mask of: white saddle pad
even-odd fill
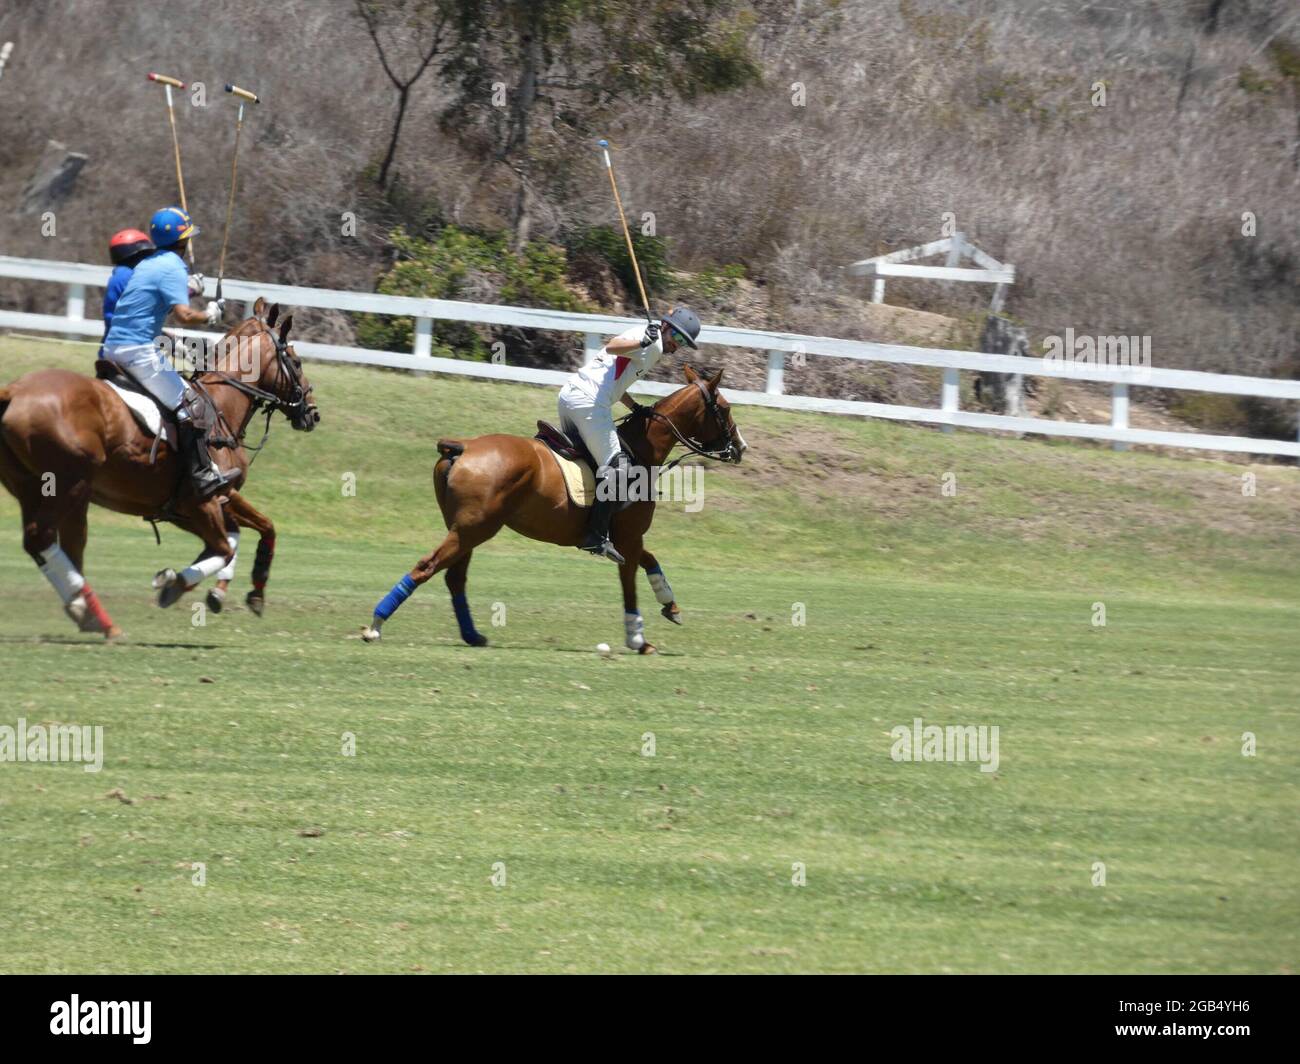
[[[177,440],[175,423],[170,420],[164,422],[158,404],[150,398],[138,392],[121,387],[111,380],[103,381],[114,391],[130,410],[143,431],[151,437],[156,436],[162,431],[164,440],[171,446],[175,448]]]

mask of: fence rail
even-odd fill
[[[1182,370],[1071,363],[1010,355],[915,347],[720,326],[704,326],[698,342],[768,352],[765,392],[727,390],[728,398],[734,403],[981,429],[1111,441],[1116,447],[1138,444],[1300,457],[1300,442],[1132,428],[1128,425],[1129,388],[1142,386],[1300,401],[1300,382]],[[626,329],[641,319],[609,315],[266,284],[226,278],[223,293],[233,299],[251,301],[260,296],[286,305],[409,317],[415,320],[413,352],[407,354],[308,342],[294,342],[299,354],[315,359],[541,384],[560,384],[568,374],[558,371],[436,357],[432,356],[432,324],[435,319],[580,333],[587,351],[599,349],[606,335]],[[959,410],[960,372],[997,372],[1111,384],[1113,417],[1108,425],[1009,416]],[[784,365],[791,354],[801,364],[810,356],[934,367],[943,370],[937,409],[785,394]],[[63,316],[0,310],[0,329],[36,331],[80,337],[99,337],[102,323],[85,315],[86,288],[105,286],[111,269],[95,265],[0,256],[0,278],[63,284],[68,291]],[[641,381],[636,390],[658,395],[667,394],[675,385]],[[215,279],[207,279],[205,295],[214,296]]]

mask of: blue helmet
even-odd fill
[[[180,241],[196,235],[201,231],[192,223],[187,212],[178,207],[168,207],[155,212],[150,221],[150,236],[155,246],[160,249],[171,247]]]

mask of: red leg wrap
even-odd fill
[[[101,632],[108,632],[113,626],[112,621],[102,606],[96,594],[87,584],[81,591],[89,613],[100,627]]]

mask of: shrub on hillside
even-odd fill
[[[567,286],[565,250],[543,242],[528,242],[517,252],[507,246],[505,235],[479,235],[448,225],[430,240],[411,235],[401,228],[394,230],[390,239],[401,258],[375,286],[382,294],[479,302],[492,302],[573,311],[591,310]],[[485,361],[491,356],[491,340],[506,337],[506,331],[434,319],[433,355]],[[414,341],[414,318],[361,314],[356,319],[357,341],[366,348],[410,352]],[[525,337],[510,330],[506,351],[523,361],[549,363],[560,362],[571,345],[566,338],[543,333]]]
[[[587,282],[592,271],[590,267],[593,260],[610,268],[623,286],[630,301],[638,302],[640,297],[626,241],[620,228],[608,226],[592,226],[579,229],[566,241],[574,266],[575,278]],[[634,231],[632,242],[641,276],[648,293],[662,291],[670,281],[664,240]]]

